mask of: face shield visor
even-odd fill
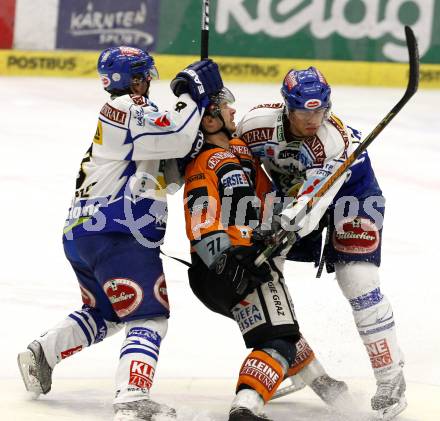
[[[227,87],[223,87],[221,91],[217,94],[210,97],[211,103],[207,106],[207,111],[211,116],[216,117],[220,115],[221,111],[222,105],[226,104],[227,105],[231,105],[235,102],[235,98],[231,91]]]

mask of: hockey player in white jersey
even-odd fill
[[[81,163],[74,196],[65,225],[63,239],[65,253],[79,281],[83,306],[35,340],[18,357],[19,367],[27,390],[37,395],[51,391],[52,372],[58,362],[104,339],[125,328],[126,336],[121,348],[119,363],[116,374],[116,392],[113,404],[116,420],[150,420],[157,414],[173,418],[176,410],[150,399],[149,392],[152,385],[161,343],[166,334],[169,311],[166,284],[159,255],[166,224],[166,194],[170,189],[166,186],[180,182],[175,158],[183,157],[189,152],[196,136],[209,96],[219,92],[223,86],[217,65],[210,60],[197,61],[178,74],[170,86],[178,98],[171,111],[161,112],[149,97],[150,81],[158,76],[153,59],[148,53],[136,48],[122,46],[103,50],[98,61],[98,70],[105,90],[112,96],[101,109],[93,142]]]
[[[285,77],[281,89],[284,103],[258,105],[248,112],[239,123],[237,133],[248,144],[254,155],[259,157],[281,195],[289,200],[284,201],[284,208],[271,230],[282,228],[296,231],[297,240],[288,253],[288,260],[314,262],[319,265],[321,252],[321,228],[327,223],[327,240],[322,255],[328,272],[335,272],[337,281],[344,295],[351,305],[357,329],[368,353],[377,383],[377,390],[371,401],[372,408],[377,411],[379,419],[391,419],[406,408],[405,383],[402,369],[403,357],[397,342],[393,312],[387,297],[381,293],[378,272],[381,256],[382,229],[385,201],[372,169],[368,155],[365,151],[350,168],[345,177],[341,177],[316,205],[313,210],[305,219],[298,216],[304,206],[319,188],[324,181],[357,146],[360,140],[359,132],[347,126],[331,112],[330,87],[321,72],[312,66],[306,70],[290,70]],[[309,370],[306,364],[302,371]],[[270,231],[262,235],[271,236]]]

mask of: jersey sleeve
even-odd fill
[[[153,102],[141,96],[125,95],[108,102],[101,110],[97,133],[101,131],[99,140],[95,142],[97,151],[103,158],[129,160],[135,161],[144,160],[153,160],[183,157],[189,152],[198,130],[202,115],[196,104],[188,94],[182,94],[170,111],[161,112]]]
[[[244,115],[242,119],[237,126],[236,135],[245,142],[250,149],[253,155],[262,158],[267,155],[267,149],[271,147],[271,141],[275,133],[275,123],[279,115],[282,115],[283,104],[279,103],[261,104],[256,106]]]

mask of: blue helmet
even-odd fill
[[[282,85],[281,92],[286,106],[288,110],[297,109],[301,109],[312,110],[322,108],[329,108],[331,105],[330,99],[331,89],[321,72],[314,67],[310,67],[305,70],[297,70],[291,69],[285,77]]]
[[[158,73],[155,67],[153,58],[146,52],[140,49],[126,46],[114,47],[105,49],[100,55],[98,60],[97,69],[103,84],[105,90],[110,93],[114,93],[123,92],[129,90],[132,79],[134,75],[140,75],[148,80],[158,77]]]

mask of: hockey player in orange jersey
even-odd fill
[[[196,158],[186,164],[184,197],[185,205],[186,231],[191,243],[192,266],[189,270],[190,285],[195,295],[211,310],[235,320],[240,328],[247,348],[252,349],[240,369],[236,392],[229,415],[229,421],[267,421],[263,414],[263,406],[273,397],[283,379],[299,372],[300,380],[303,385],[308,384],[326,403],[331,403],[347,389],[345,383],[329,377],[300,333],[291,298],[282,274],[283,257],[278,256],[257,269],[253,263],[260,250],[260,245],[254,242],[252,234],[271,199],[272,184],[260,166],[256,164],[249,149],[243,141],[232,137],[235,127],[234,117],[235,111],[230,105],[233,101],[233,95],[224,87],[220,94],[213,97],[200,126],[206,141]]]

